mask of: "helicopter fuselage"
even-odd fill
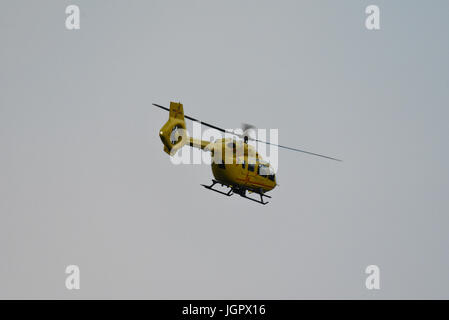
[[[262,159],[252,146],[232,139],[218,139],[212,145],[212,172],[216,180],[226,185],[243,189],[265,193],[275,188],[276,184],[275,174],[269,164]],[[240,155],[238,153],[239,146],[242,151]]]

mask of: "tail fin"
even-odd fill
[[[170,155],[174,154],[183,146],[189,141],[187,135],[187,134],[184,116],[183,105],[180,103],[170,102],[169,117],[168,121],[164,125],[160,130],[159,135],[164,145],[164,151]]]

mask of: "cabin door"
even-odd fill
[[[238,180],[242,185],[246,185],[247,181],[247,177],[248,173],[247,168],[247,164],[246,160],[243,160],[243,163],[239,164],[240,172],[239,176],[239,180]]]
[[[246,165],[247,171],[247,177],[246,179],[248,184],[255,181],[256,179],[256,164],[247,163]]]

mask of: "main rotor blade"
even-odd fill
[[[257,142],[275,146],[293,151],[301,152],[303,153],[328,159],[342,162],[343,160],[324,155],[311,152],[304,150],[294,148],[281,145],[275,144],[269,142],[256,139],[248,137],[248,140],[251,140]],[[212,128],[222,132],[227,133],[243,138],[243,135],[234,133],[235,132],[229,131],[224,129],[207,123],[186,115],[184,115],[184,118],[191,120]],[[160,105],[153,103],[153,105],[167,111],[170,111],[170,109]]]
[[[250,140],[275,146],[286,149],[299,152],[305,153],[307,154],[325,158],[328,159],[337,161],[342,162],[343,160],[320,154],[315,153],[308,151],[294,148],[281,145],[275,144],[265,141],[257,140],[259,139],[247,138]]]

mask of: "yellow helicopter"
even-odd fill
[[[153,102],[153,105],[169,112],[169,119],[160,130],[159,135],[164,147],[164,151],[170,155],[174,155],[179,149],[186,145],[193,147],[199,148],[205,151],[211,152],[212,161],[211,165],[214,178],[211,185],[201,185],[208,189],[229,196],[235,193],[245,198],[266,205],[268,201],[264,201],[264,197],[272,198],[265,193],[276,187],[277,183],[274,171],[268,162],[264,161],[255,148],[247,142],[252,141],[272,145],[289,150],[301,152],[337,161],[341,160],[323,155],[259,140],[251,137],[246,131],[242,134],[236,133],[199,120],[184,114],[182,103],[170,102],[170,109]],[[230,138],[218,139],[212,142],[208,141],[195,139],[189,136],[186,129],[185,118],[217,130],[243,139],[243,141]],[[217,184],[230,189],[226,192],[222,191],[213,188]],[[247,196],[247,192],[258,194],[261,200]]]

